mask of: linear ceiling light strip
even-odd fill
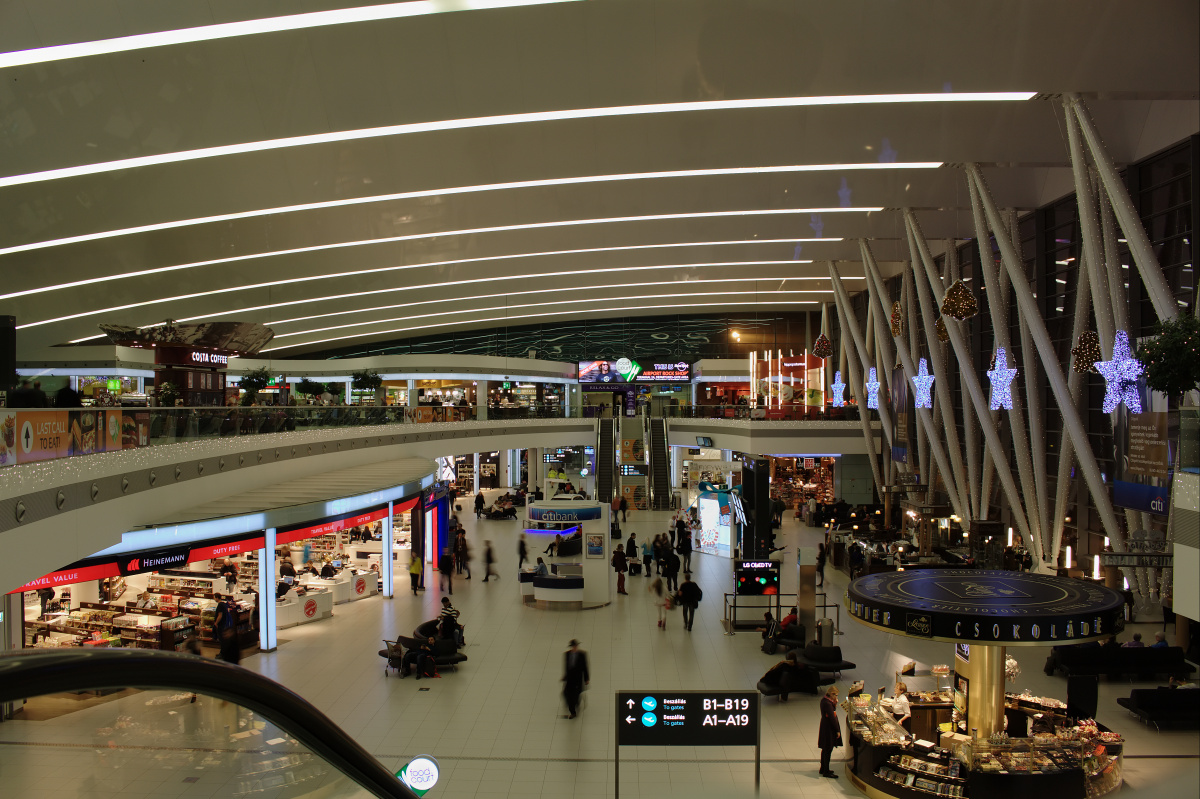
[[[545,272],[506,276],[491,275],[487,277],[446,282],[437,284],[422,284],[432,287],[444,287],[502,280],[508,281],[520,279],[620,272],[641,270],[686,269],[715,266],[728,267],[739,267],[749,265],[778,265],[808,263],[812,261],[777,260],[773,261],[741,261],[618,267],[608,267],[557,272]],[[308,279],[289,279],[262,283],[216,289],[103,308],[84,311],[73,314],[18,325],[16,329],[24,329],[102,314],[159,304],[189,300],[215,295],[270,287],[278,285],[304,282]],[[353,275],[358,273],[351,272],[346,274]]]
[[[867,104],[951,103],[958,102],[1023,101],[1036,96],[1036,92],[995,92],[953,93],[944,93],[795,97],[702,101],[559,110],[404,124],[365,129],[337,131],[253,142],[247,142],[66,167],[0,178],[0,188],[11,186],[210,158],[305,146],[402,135],[532,123],[686,112]]]
[[[665,214],[607,218],[579,219],[431,232],[327,244],[262,252],[153,268],[41,287],[0,295],[3,300],[96,283],[215,265],[286,255],[292,255],[337,249],[446,237],[578,226],[620,223],[748,216],[789,215],[854,212],[863,213],[882,211],[884,207],[842,207],[834,208],[773,209]],[[286,280],[279,283],[296,282],[410,268],[422,265],[408,265],[337,273],[321,276]],[[841,238],[829,238],[822,241],[841,241]]]
[[[491,310],[486,308],[464,308],[459,309],[407,316],[378,319],[368,321],[308,329],[289,333],[276,334],[272,340],[317,333],[373,325],[384,324],[476,312],[485,312]],[[621,301],[711,296],[770,296],[804,294],[830,294],[832,290],[765,290],[727,291],[716,292],[692,292],[622,296]],[[599,298],[577,298],[566,300],[505,305],[505,309],[517,309],[566,305],[574,305],[590,302],[609,302],[613,298],[607,297]]]
[[[262,349],[260,353],[343,340],[370,336],[457,325],[463,325],[519,319],[544,317],[579,313],[578,309],[571,310],[499,316],[477,319],[468,319],[370,332],[297,343],[285,346]],[[620,312],[627,313],[633,311],[699,307],[712,308],[713,303],[687,303],[635,306],[620,306],[586,309],[590,313]],[[781,301],[765,303],[754,301],[736,301],[722,304],[722,306],[757,305],[815,305],[817,301]]]
[[[499,9],[580,1],[576,0],[414,0],[356,8],[346,8],[292,15],[248,20],[141,34],[16,51],[0,54],[0,69],[175,45],[364,22],[370,22],[463,11]]]
[[[126,228],[109,230],[0,248],[0,256],[87,242],[214,223],[226,222],[275,215],[412,199],[520,189],[676,178],[736,176],[758,174],[781,174],[838,171],[867,171],[917,169],[935,169],[942,166],[942,162],[898,162],[868,163],[769,166],[684,170],[613,174],[564,178],[542,179],[403,192],[259,209],[156,223]]]

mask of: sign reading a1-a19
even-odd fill
[[[756,746],[759,738],[759,696],[755,691],[652,691],[640,692],[624,691],[617,694],[618,745],[693,746]]]

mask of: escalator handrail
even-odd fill
[[[384,799],[416,799],[416,795],[382,764],[311,703],[275,681],[241,667],[181,653],[139,649],[102,649],[60,648],[0,654],[0,704],[50,694],[72,691],[132,688],[185,690],[225,700],[245,707],[273,723],[370,793]]]

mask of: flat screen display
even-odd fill
[[[691,381],[691,364],[682,361],[640,362],[627,357],[614,360],[590,360],[578,362],[578,382],[582,384],[614,384],[621,385],[641,383],[678,383]]]
[[[713,447],[713,441],[711,437],[697,436],[697,443],[700,447],[704,447],[709,448]],[[699,454],[698,452],[694,454]]]
[[[738,595],[746,596],[759,595],[778,595],[780,588],[780,566],[778,562],[768,561],[739,561],[735,566],[735,590]]]

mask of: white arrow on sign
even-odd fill
[[[635,718],[631,716],[627,716],[626,721],[628,723],[632,723],[636,720]]]
[[[634,702],[632,699],[628,700],[627,699],[627,704],[630,709],[634,706]]]

